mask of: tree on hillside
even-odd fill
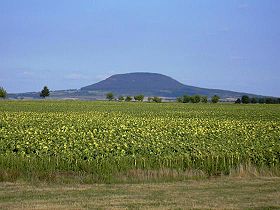
[[[219,96],[215,95],[214,96],[213,95],[211,99],[212,103],[218,103],[218,102],[220,98]]]
[[[125,99],[126,102],[130,102],[132,99],[132,97],[131,96],[127,96]]]
[[[247,104],[251,101],[250,100],[249,96],[245,95],[243,95],[241,99],[241,101],[243,104]]]
[[[50,92],[47,86],[44,86],[41,92],[40,93],[40,97],[44,98],[49,96],[50,94]]]
[[[106,99],[109,99],[107,100],[112,101],[114,98],[114,94],[111,92],[110,92],[106,94]]]
[[[133,97],[135,98],[134,99],[137,101],[143,101],[144,99],[144,95],[137,95]]]
[[[7,93],[5,89],[2,87],[0,87],[0,98],[6,98],[7,97]]]

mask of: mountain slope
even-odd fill
[[[146,73],[136,72],[138,73],[117,74],[97,83],[81,88],[81,92],[89,91],[112,92],[116,94],[129,95],[139,94],[143,94],[146,96],[178,97],[184,94],[192,95],[197,94],[209,96],[218,95],[223,98],[236,98],[246,94],[252,97],[257,95],[231,91],[215,89],[210,89],[191,86],[185,85],[175,80],[170,77],[160,74],[154,73]]]

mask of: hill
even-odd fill
[[[204,95],[210,97],[214,95],[219,95],[221,99],[230,100],[234,100],[241,97],[243,95],[247,95],[250,97],[263,97],[258,95],[246,93],[230,91],[226,90],[214,89],[210,89],[186,85],[179,82],[172,78],[168,76],[156,73],[137,72],[133,73],[119,74],[113,75],[106,79],[97,83],[86,86],[80,89],[60,90],[51,91],[49,99],[69,99],[92,100],[99,100],[105,98],[106,93],[112,92],[116,95],[121,95],[126,96],[128,95],[133,96],[139,94],[143,94],[146,96],[156,96],[174,99],[185,94],[190,95],[196,95],[194,94]],[[40,98],[40,92],[30,92],[26,93],[8,94],[8,97],[12,99],[36,99]]]
[[[88,91],[103,92],[112,92],[118,95],[128,95],[143,94],[146,96],[176,97],[184,94],[193,95],[197,94],[201,95],[205,95],[210,97],[214,95],[218,95],[222,98],[236,98],[240,97],[245,94],[251,96],[257,96],[252,94],[230,91],[226,90],[201,88],[193,86],[185,85],[168,76],[156,73],[148,73],[136,72],[138,73],[117,74],[97,83],[81,88],[82,92]]]

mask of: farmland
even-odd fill
[[[165,173],[170,178],[175,177],[179,178],[189,170],[196,176],[202,173],[207,176],[226,175],[241,167],[254,167],[260,171],[265,169],[279,175],[280,163],[280,105],[272,105],[201,104],[153,103],[99,102],[64,101],[0,101],[0,180],[5,181],[13,181],[19,179],[35,179],[52,180],[59,174],[77,174],[82,177],[82,182],[110,182],[119,181],[120,177],[132,178],[142,173],[148,174],[155,179]]]

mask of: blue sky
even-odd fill
[[[8,92],[16,92],[37,91],[41,90],[43,85],[47,85],[52,90],[77,88],[97,82],[113,74],[133,72],[155,72],[165,74],[174,78],[185,84],[210,88],[216,88],[247,92],[267,95],[280,96],[280,1],[276,0],[233,0],[229,1],[217,0],[116,0],[49,0],[45,1],[31,0],[0,0],[0,85],[6,88]]]

